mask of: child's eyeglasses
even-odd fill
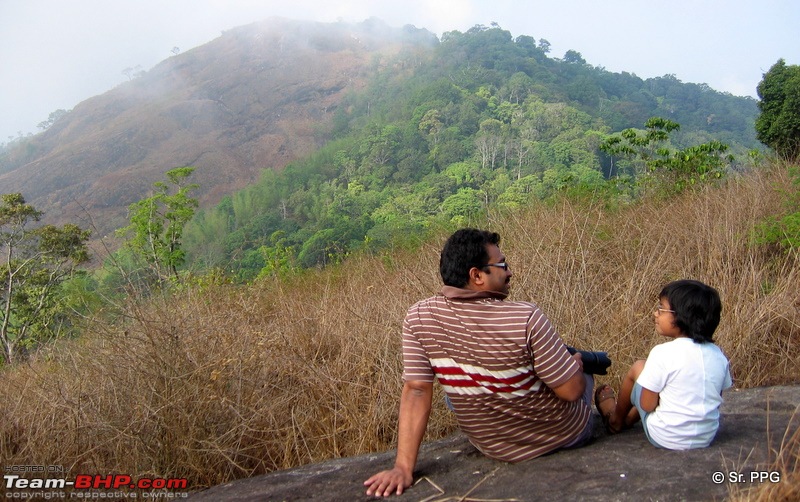
[[[667,312],[675,314],[675,311],[673,310],[663,308],[659,306],[655,308],[660,316],[663,312]]]

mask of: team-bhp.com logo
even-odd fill
[[[24,499],[93,498],[155,498],[159,499],[186,498],[188,485],[187,478],[139,478],[135,479],[128,475],[117,474],[113,475],[77,475],[74,480],[69,480],[65,477],[29,478],[21,477],[20,474],[10,473],[3,476],[6,499]],[[53,471],[48,471],[47,475],[54,475]]]

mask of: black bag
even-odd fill
[[[571,354],[580,353],[583,366],[583,372],[588,374],[607,375],[607,369],[612,363],[606,352],[586,351],[579,350],[569,346],[566,347]]]

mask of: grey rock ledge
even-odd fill
[[[732,488],[749,488],[759,483],[751,480],[751,472],[768,469],[789,427],[796,429],[800,420],[800,385],[726,390],[720,431],[710,448],[686,451],[669,451],[655,448],[648,443],[640,426],[615,436],[607,436],[599,420],[593,441],[583,448],[559,452],[516,464],[495,461],[482,455],[459,433],[442,440],[423,444],[414,477],[416,483],[402,495],[391,499],[401,501],[546,501],[579,500],[620,501],[630,500],[689,501],[723,500]],[[375,499],[366,495],[362,482],[375,472],[392,467],[395,451],[337,459],[231,482],[194,493],[189,497],[196,501],[354,501]],[[712,477],[717,473],[725,478],[722,483],[715,483]]]

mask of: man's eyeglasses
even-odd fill
[[[495,267],[500,268],[507,271],[509,267],[508,263],[504,262],[500,262],[498,263],[491,263],[487,264],[482,268],[491,267]]]

